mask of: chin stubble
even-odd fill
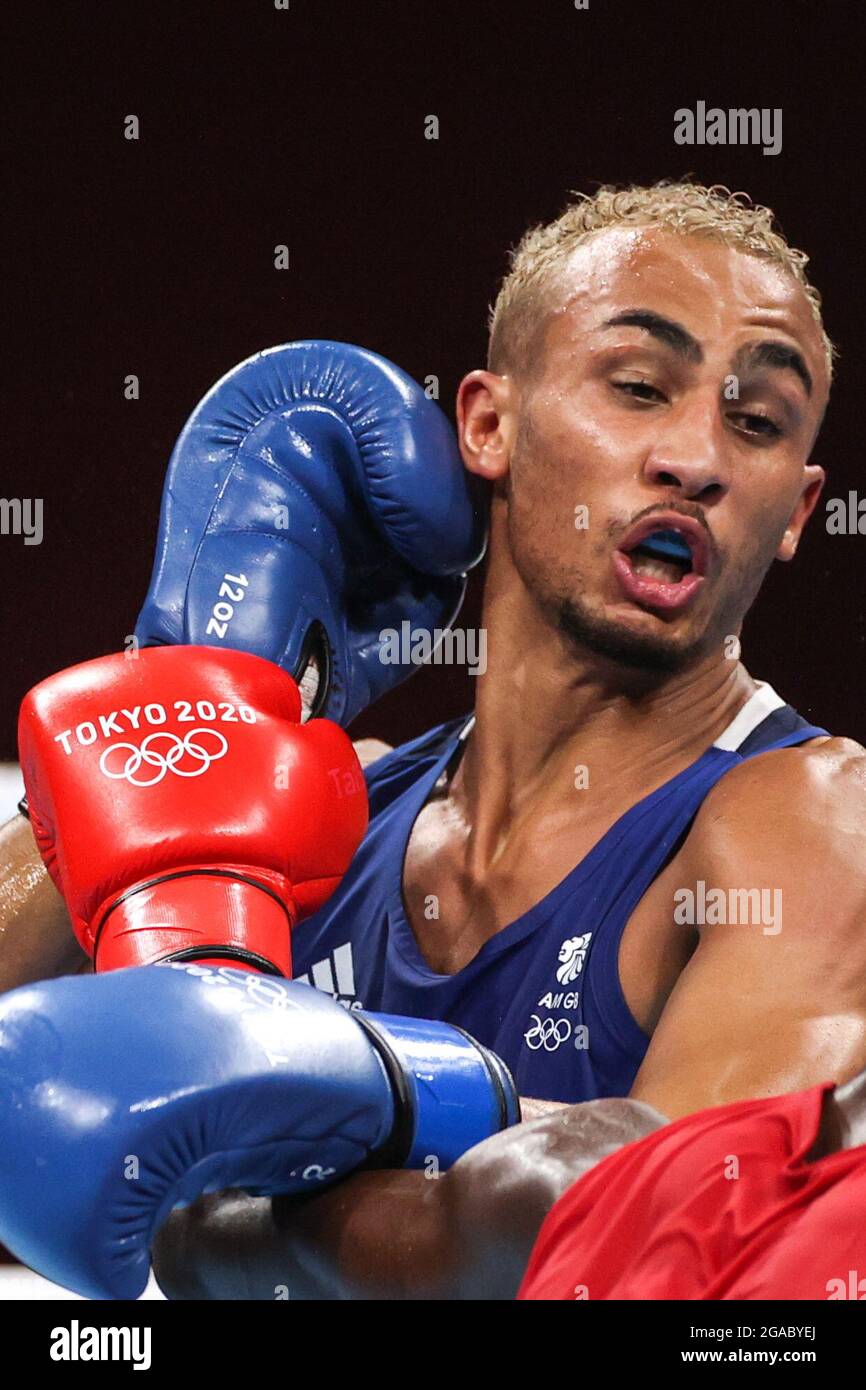
[[[634,633],[620,625],[592,616],[579,601],[564,598],[557,607],[557,628],[577,649],[586,650],[629,668],[660,673],[673,673],[683,669],[700,654],[704,643],[699,640],[683,645],[667,640]]]

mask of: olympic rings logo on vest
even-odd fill
[[[549,1052],[554,1052],[571,1037],[572,1026],[570,1021],[565,1019],[553,1019],[549,1018],[542,1021],[536,1013],[531,1015],[532,1025],[524,1035],[524,1041],[531,1050],[538,1050],[542,1048]]]
[[[203,775],[214,762],[222,758],[228,750],[228,741],[220,731],[212,728],[198,727],[187,732],[183,738],[173,732],[159,731],[148,735],[139,746],[128,742],[115,743],[108,746],[100,755],[99,766],[104,775],[115,780],[124,780],[135,786],[143,787],[157,785],[169,771],[180,777],[192,778]],[[210,746],[202,742],[202,737],[212,741]],[[168,747],[164,750],[157,746],[160,741]],[[154,769],[152,775],[147,775],[147,769]]]

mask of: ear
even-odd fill
[[[459,385],[456,408],[459,447],[467,471],[494,482],[507,474],[516,431],[516,388],[511,378],[479,369],[466,375]]]
[[[826,478],[824,469],[816,465],[807,465],[804,470],[804,485],[776,554],[776,558],[783,561],[790,561],[796,553],[804,527],[815,508],[822,492]]]

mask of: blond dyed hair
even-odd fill
[[[822,337],[828,371],[831,377],[836,351],[823,326],[820,292],[807,279],[808,254],[790,246],[776,224],[772,209],[752,203],[748,195],[716,185],[710,187],[687,182],[662,182],[651,186],[601,187],[593,194],[572,193],[575,200],[552,222],[530,228],[510,254],[510,267],[489,314],[488,369],[503,374],[530,375],[547,317],[559,303],[560,276],[575,249],[596,233],[612,227],[635,226],[663,228],[677,234],[713,239],[776,264],[795,279],[803,289]]]

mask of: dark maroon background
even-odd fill
[[[814,278],[825,294],[828,330],[843,349],[835,397],[815,458],[830,469],[830,496],[861,486],[863,385],[856,363],[862,313],[862,229],[849,204],[864,175],[855,4],[592,0],[584,13],[567,0],[436,3],[293,0],[287,13],[266,0],[151,3],[36,5],[20,17],[4,62],[5,133],[12,157],[3,217],[14,229],[3,278],[17,316],[8,368],[2,496],[41,496],[45,502],[45,541],[40,548],[1,536],[3,620],[1,757],[13,757],[17,702],[32,682],[65,665],[120,647],[147,587],[163,471],[172,443],[190,409],[219,374],[258,348],[303,336],[339,338],[372,347],[419,377],[438,373],[447,412],[461,373],[484,362],[486,307],[506,266],[505,251],[529,223],[556,215],[572,188],[685,174],[743,189],[775,208],[789,237],[812,253]],[[858,686],[866,642],[862,581],[866,537],[828,537],[819,518],[793,567],[776,567],[745,633],[748,665],[819,722],[866,740],[866,715]],[[783,153],[769,158],[753,148],[680,148],[673,143],[674,110],[702,99],[710,105],[783,107]],[[364,717],[363,730],[398,740],[469,705],[472,681],[462,671],[427,670]],[[290,245],[291,270],[278,274],[271,263],[276,242]],[[129,112],[141,117],[141,140],[126,142],[121,123]],[[423,118],[433,112],[442,122],[439,142],[423,139]],[[141,377],[141,401],[122,399],[126,373]]]

